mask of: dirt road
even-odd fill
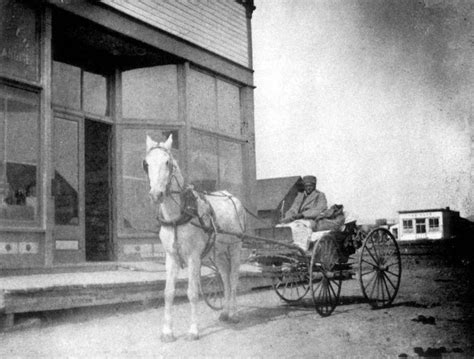
[[[217,319],[217,314],[200,301],[199,312],[201,320],[201,340],[189,343],[183,339],[187,329],[188,307],[185,300],[177,300],[175,326],[178,341],[163,345],[159,340],[163,311],[162,303],[156,303],[152,306],[126,305],[55,312],[42,315],[41,323],[31,328],[0,334],[0,357],[46,357],[50,358],[67,357],[127,357],[136,358],[169,357],[268,358],[272,357],[289,358],[377,358],[416,357],[429,354],[433,357],[465,358],[474,356],[474,318],[472,282],[472,274],[461,268],[411,266],[404,271],[400,291],[394,306],[387,309],[373,310],[364,301],[357,281],[351,280],[343,284],[342,298],[343,302],[329,318],[322,318],[314,311],[309,296],[298,306],[288,306],[282,303],[271,289],[261,290],[240,296],[239,324],[229,325],[220,323]],[[22,319],[31,322],[31,317],[26,317]]]

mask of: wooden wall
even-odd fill
[[[251,67],[248,39],[246,10],[243,5],[231,0],[224,1],[210,0],[191,1],[187,0],[144,0],[140,1],[126,0],[119,1],[113,0],[102,0],[101,2],[159,29],[188,41],[246,67]]]

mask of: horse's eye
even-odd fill
[[[147,173],[148,173],[148,164],[145,159],[144,161],[143,159],[143,163],[142,163],[144,171]]]

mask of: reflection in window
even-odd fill
[[[233,136],[237,137],[241,136],[240,100],[240,89],[236,86],[221,80],[217,80],[218,108],[218,116],[219,128],[221,131]]]
[[[1,85],[0,90],[0,219],[13,220],[32,220],[36,218],[38,209],[36,187],[38,176],[37,168],[39,148],[39,134],[38,130],[39,104],[38,95],[30,92]]]
[[[177,83],[177,68],[173,65],[167,66],[160,66],[136,69],[124,72],[122,76],[123,118],[142,119],[161,119],[175,121],[178,119],[178,105],[177,100],[178,96]]]
[[[107,115],[107,82],[105,76],[99,75],[84,71],[83,76],[83,96],[84,106],[83,110],[87,112],[102,116]]]
[[[54,157],[55,172],[53,194],[54,192],[55,216],[55,223],[62,225],[79,225],[79,200],[78,196],[79,188],[79,175],[78,171],[79,167],[78,146],[78,125],[76,122],[60,119],[56,119],[54,125]]]
[[[81,92],[81,70],[80,68],[63,63],[55,61],[53,63],[52,88],[52,99],[54,104],[78,110],[81,110],[81,100],[80,96]]]
[[[242,198],[243,193],[242,154],[242,145],[239,143],[235,143],[222,140],[219,140],[219,187],[228,191],[239,198]]]
[[[141,165],[146,154],[146,135],[148,135],[154,140],[158,142],[165,141],[170,133],[173,132],[173,146],[172,153],[176,160],[180,162],[178,131],[155,130],[135,129],[128,129],[123,131],[122,156],[122,164],[123,168],[122,179],[122,213],[121,230],[126,233],[141,233],[157,229],[157,224],[156,217],[158,208],[150,203],[149,194],[149,185],[147,177]]]
[[[216,91],[215,78],[206,74],[191,69],[189,79],[189,93],[188,104],[190,120],[194,124],[202,128],[211,129],[215,130],[217,128],[216,105]]]
[[[198,133],[199,132],[192,132],[189,155],[190,157],[189,182],[195,185],[196,189],[204,191],[212,191],[217,189],[218,173],[217,139],[213,137]]]

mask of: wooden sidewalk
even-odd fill
[[[131,302],[143,302],[163,298],[166,276],[164,264],[140,262],[141,263],[117,263],[116,270],[88,271],[86,267],[72,272],[50,273],[9,276],[0,278],[0,329],[7,330],[14,326],[14,317],[16,313],[35,312]],[[242,265],[239,286],[239,292],[246,292],[255,288],[271,285],[269,280],[262,277],[256,268],[248,265]],[[187,283],[187,270],[181,270],[176,287],[178,296],[186,295]]]

